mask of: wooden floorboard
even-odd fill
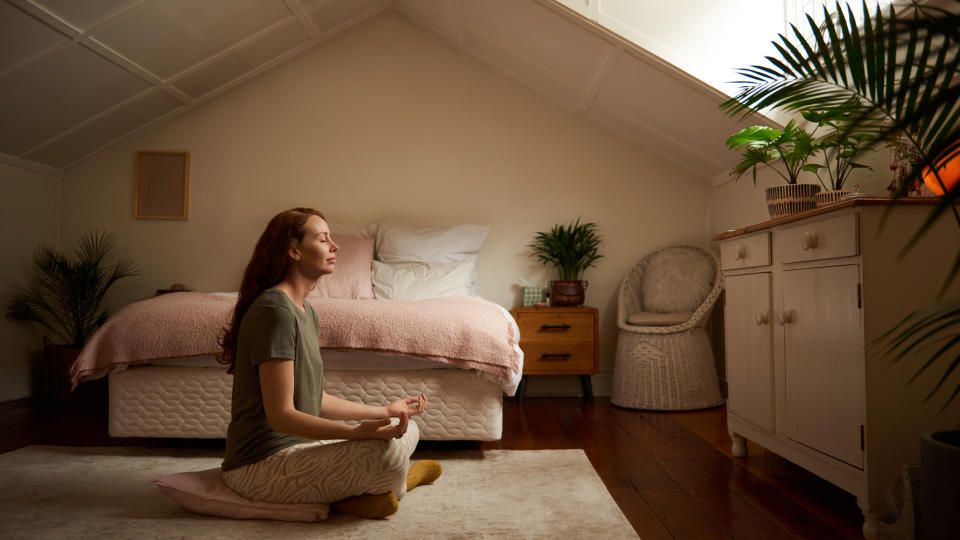
[[[581,398],[527,397],[521,405],[510,399],[504,399],[503,435],[500,441],[474,442],[421,442],[421,453],[436,449],[502,449],[525,450],[561,448],[582,448],[620,509],[643,540],[691,539],[742,539],[825,538],[860,539],[861,518],[853,496],[751,442],[747,459],[732,457],[724,407],[696,412],[669,413],[637,411],[613,406],[607,398],[598,398],[595,405],[588,405]],[[105,401],[99,400],[76,403],[38,405],[25,399],[0,405],[0,454],[30,444],[207,448],[223,448],[224,440],[154,439],[114,439],[107,434]]]

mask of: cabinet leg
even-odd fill
[[[522,404],[527,378],[526,376],[522,376],[518,386],[518,388],[515,394],[515,399],[518,405]]]
[[[746,440],[743,436],[734,433],[732,436],[732,444],[731,451],[733,456],[741,458],[747,456],[747,447]]]
[[[862,530],[865,540],[876,540],[879,538],[880,526],[881,522],[879,514],[868,512],[864,512],[864,523],[862,527]]]
[[[582,375],[580,376],[584,399],[586,400],[588,404],[592,405],[595,403],[592,388],[592,380],[590,375]]]

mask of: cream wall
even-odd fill
[[[578,217],[598,223],[606,258],[587,273],[587,301],[601,312],[601,376],[595,379],[597,393],[607,392],[616,344],[615,295],[620,279],[645,252],[675,242],[709,243],[709,185],[668,161],[566,111],[466,55],[389,10],[212,101],[161,126],[127,140],[66,172],[63,195],[63,237],[67,246],[92,227],[115,231],[122,254],[134,257],[143,269],[141,276],[119,282],[114,306],[151,296],[155,289],[179,282],[200,291],[235,290],[253,245],[267,220],[279,210],[298,205],[317,206],[331,221],[360,224],[381,219],[413,224],[485,224],[492,227],[478,261],[480,295],[509,308],[519,302],[515,283],[524,278],[544,284],[554,277],[528,258],[526,246],[535,232]],[[134,155],[139,150],[191,152],[189,221],[132,220]],[[532,381],[528,391],[580,391],[575,377],[560,381]]]
[[[11,321],[5,317],[8,296],[18,286],[28,287],[31,277],[32,257],[36,248],[41,244],[58,247],[58,229],[60,178],[46,174],[0,162],[0,253],[0,295],[3,299],[3,316],[0,320],[0,367],[4,371],[0,381],[0,402],[27,397],[31,392],[30,362],[33,357],[40,353],[42,348],[40,335],[34,327],[25,324]]]

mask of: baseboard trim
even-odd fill
[[[32,407],[34,403],[34,398],[30,397],[25,397],[7,401],[0,402],[0,413],[2,413],[24,409],[28,409]]]

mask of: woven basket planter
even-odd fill
[[[816,195],[820,190],[820,186],[813,184],[787,184],[766,188],[766,197],[769,213],[772,219],[807,211],[816,208]]]
[[[821,191],[816,194],[816,204],[818,207],[823,206],[837,202],[841,200],[853,197],[854,193],[852,190],[836,190],[834,191]]]

